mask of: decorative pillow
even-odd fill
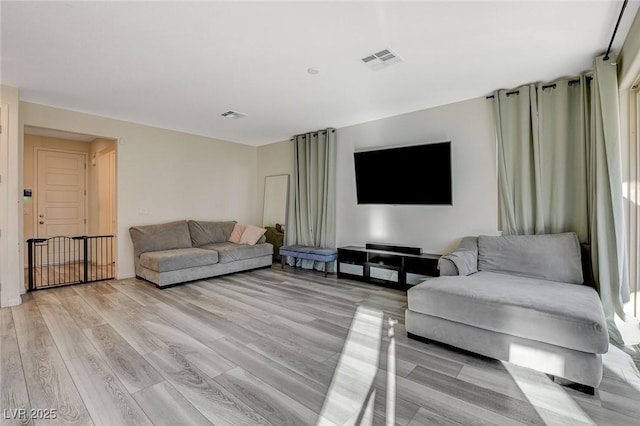
[[[265,228],[262,228],[251,225],[247,225],[242,235],[240,240],[240,244],[255,245],[261,237],[265,234],[266,230]]]
[[[246,227],[245,225],[238,224],[236,223],[234,227],[228,240],[230,242],[236,243],[240,243],[241,238],[244,231]]]

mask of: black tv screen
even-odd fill
[[[451,142],[436,143],[354,152],[357,199],[358,204],[428,205],[452,205],[451,150]]]

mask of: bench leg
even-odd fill
[[[324,262],[324,276],[326,279],[328,271],[327,264],[329,262]]]
[[[284,269],[285,261],[285,257],[287,256],[281,255],[281,269]]]

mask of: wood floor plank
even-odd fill
[[[78,392],[75,384],[68,372],[63,360],[55,347],[46,347],[42,349],[22,353],[23,366],[25,373],[25,378],[32,408],[47,409],[55,410],[56,418],[42,423],[49,425],[53,424],[66,425],[92,425],[93,423],[83,401]]]
[[[79,391],[94,422],[101,425],[152,425],[149,420],[122,383],[118,379],[114,373],[98,354],[90,354],[67,361],[66,365]]]
[[[458,422],[434,412],[425,409],[421,407],[415,416],[408,425],[411,426],[467,426],[463,423]]]
[[[314,411],[319,412],[322,406],[327,388],[308,378],[295,372],[244,346],[221,338],[214,350],[246,371],[259,378],[271,386],[281,391]]]
[[[123,338],[108,324],[105,324],[86,329],[84,331],[87,337],[129,392],[132,393],[163,381],[163,377]]]
[[[531,425],[544,425],[543,421],[534,409],[528,404],[518,399],[503,395],[486,388],[468,383],[465,383],[460,380],[420,366],[417,366],[407,378],[415,382],[420,384],[447,394],[461,401],[465,401],[469,403],[495,412],[523,423]]]
[[[154,320],[143,320],[142,325],[162,341],[169,347],[179,353],[210,377],[214,377],[227,371],[234,368],[234,364],[219,355],[207,346],[170,324],[158,318]]]
[[[110,284],[114,289],[126,295],[141,305],[147,306],[148,305],[154,305],[163,301],[160,298],[153,296],[153,292],[145,291],[145,284],[136,280],[123,280]]]
[[[237,367],[232,370],[215,378],[214,380],[265,418],[273,425],[286,426],[311,425],[316,422],[318,415],[310,409],[242,369]]]
[[[72,318],[62,306],[61,304],[47,303],[38,302],[38,306],[60,353],[63,359],[68,360],[78,357],[87,355],[91,353],[95,353],[95,349]]]
[[[249,302],[252,306],[281,317],[283,317],[296,322],[305,322],[313,320],[313,317],[304,313],[289,309],[277,303],[272,303],[261,299],[257,299],[232,289],[222,286],[218,286],[216,289],[216,293],[227,296],[228,297],[245,303]]]
[[[55,408],[60,416],[56,421],[34,421],[35,425],[108,423],[203,424],[311,424],[332,418],[340,423],[416,425],[425,424],[504,425],[540,424],[559,425],[634,425],[640,416],[640,376],[629,355],[612,346],[603,358],[605,374],[599,390],[592,396],[557,385],[542,373],[436,343],[427,343],[408,338],[404,324],[406,292],[293,268],[280,271],[279,266],[193,282],[163,290],[137,278],[45,290],[23,295],[23,305],[0,310],[0,386],[3,407]],[[359,306],[382,316],[382,323],[354,327],[354,318]],[[326,402],[343,406],[344,414],[317,420]],[[340,392],[329,392],[335,380],[340,383]],[[389,319],[397,320],[391,340]],[[373,383],[364,379],[364,371],[374,375]],[[336,378],[338,368],[345,370]]]
[[[81,329],[93,327],[100,325],[105,324],[104,319],[89,305],[85,301],[85,300],[74,292],[77,296],[70,296],[59,298],[62,306],[64,307],[67,312]]]
[[[226,390],[216,382],[198,369],[176,351],[170,348],[147,354],[146,358],[165,376],[166,380],[170,383],[198,409],[206,417],[214,424],[231,426],[240,425],[270,424],[269,422]]]
[[[290,350],[266,338],[247,344],[247,347],[257,352],[275,362],[327,387],[330,385],[333,374],[333,367]]]
[[[579,399],[572,398],[570,389],[565,389],[552,381],[543,373],[508,363],[504,361],[503,367],[511,376],[525,396],[528,403],[533,407],[546,423],[554,424],[565,424],[588,425],[593,423],[587,414],[580,408]],[[582,394],[587,400],[595,400],[593,397]]]
[[[426,387],[408,378],[396,377],[397,389],[397,393],[407,400],[432,412],[438,413],[443,417],[450,420],[453,424],[458,423],[470,426],[501,425],[516,425],[521,426],[527,424],[502,415],[491,410],[486,409],[457,398],[446,393]]]
[[[193,300],[195,301],[183,305],[182,312],[201,319],[209,324],[212,328],[228,338],[232,338],[243,343],[248,343],[260,338],[261,334],[257,333],[230,321],[225,318],[206,309],[206,306],[211,306],[211,304],[203,303],[199,300]]]
[[[138,312],[132,312],[113,310],[100,310],[99,313],[103,319],[135,349],[139,354],[144,354],[158,350],[167,347],[164,343],[144,327],[135,317]]]
[[[202,426],[211,426],[212,424],[185,398],[168,383],[165,381],[137,392],[133,396],[140,406],[145,412],[154,425],[159,426],[174,426],[179,425]]]
[[[148,307],[143,308],[143,310],[157,315],[167,322],[208,346],[215,346],[217,340],[225,336],[211,327],[205,322],[198,318],[190,316],[189,314],[182,311],[182,305],[177,307],[172,307],[165,304],[158,304],[151,309]]]
[[[498,393],[525,401],[528,400],[514,379],[508,371],[500,372],[497,370],[488,371],[474,366],[464,365],[463,366],[456,378],[469,383]]]
[[[12,417],[11,413],[18,413],[21,409],[27,412],[31,408],[30,405],[21,357],[18,345],[12,313],[11,309],[1,309],[0,314],[0,408],[3,415],[1,422],[8,425],[19,424],[29,424],[33,425],[33,421],[28,419],[21,419],[15,414]]]
[[[10,308],[13,314],[15,328],[21,353],[36,351],[48,347],[54,347],[55,343],[36,303],[36,302],[30,294],[23,297],[23,304]]]

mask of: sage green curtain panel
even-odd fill
[[[297,244],[318,247],[335,247],[336,240],[336,129],[326,129],[326,130],[294,136],[294,214],[293,233],[289,234],[288,244]],[[322,270],[324,263],[298,259],[298,266]],[[335,269],[335,265],[331,264],[329,269],[332,273]]]
[[[512,91],[500,90],[495,95],[495,111],[497,123],[499,174],[499,186],[503,232],[508,235],[544,234],[572,231],[577,233],[581,242],[589,241],[589,230],[586,146],[585,142],[588,132],[588,90],[585,77],[557,81],[553,85],[531,84]]]
[[[503,232],[508,235],[524,235],[538,233],[539,209],[537,175],[535,171],[534,147],[538,145],[537,119],[537,113],[535,85],[522,87],[513,91],[499,90],[495,95],[495,112],[497,129],[500,206]]]
[[[604,61],[602,55],[594,60],[594,76],[592,92],[591,136],[590,141],[591,147],[591,174],[592,220],[591,225],[594,266],[594,275],[600,279],[599,288],[609,326],[613,320],[615,312],[624,320],[623,303],[629,300],[629,290],[626,263],[626,247],[622,185],[622,171],[619,106],[619,97],[616,58],[610,55],[609,60]]]
[[[611,337],[618,342],[622,341],[614,321],[615,313],[624,319],[623,300],[628,300],[628,280],[625,274],[625,253],[618,101],[618,90],[614,60],[604,61],[600,57],[595,59],[593,79],[585,75],[571,79],[562,79],[549,84],[536,83],[523,86],[515,90],[498,90],[494,96],[498,151],[498,166],[500,205],[503,234],[510,235],[543,234],[575,231],[582,243],[591,243],[594,270],[605,312]]]

